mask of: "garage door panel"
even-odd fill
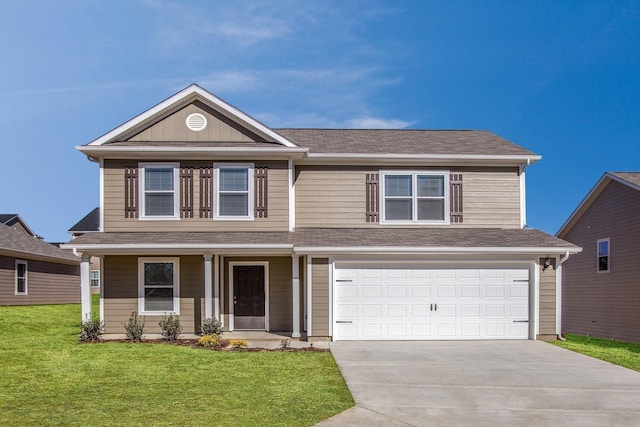
[[[418,264],[378,264],[374,265],[358,264],[343,267],[339,262],[334,271],[335,287],[334,339],[505,339],[526,339],[529,333],[528,316],[529,268],[431,268]]]

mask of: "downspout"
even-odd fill
[[[562,275],[562,264],[568,260],[570,256],[570,252],[566,251],[565,255],[559,259],[559,264],[557,268],[556,289],[557,294],[556,303],[556,309],[558,312],[558,318],[561,319],[562,311]],[[561,329],[556,337],[561,341],[566,341],[566,339],[563,335]],[[561,327],[561,321],[560,324]]]
[[[527,158],[527,162],[520,165],[519,169],[520,183],[520,222],[521,228],[526,228],[527,224],[526,215],[526,186],[525,171],[530,164],[531,164],[531,160]]]

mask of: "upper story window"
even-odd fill
[[[27,265],[28,265],[26,261],[21,261],[15,260],[15,295],[27,295],[27,278],[28,272]]]
[[[173,163],[140,163],[141,187],[141,194],[142,218],[151,219],[178,219],[178,198],[177,194],[179,174],[178,171],[180,165]]]
[[[381,172],[382,182],[381,190],[382,210],[382,223],[414,223],[449,224],[448,200],[449,176],[448,172],[385,171]]]
[[[233,219],[238,220],[253,219],[253,184],[254,164],[214,164],[215,172],[215,218],[220,219]]]
[[[597,242],[597,273],[608,273],[610,270],[610,238],[600,239]]]

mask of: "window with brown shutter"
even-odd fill
[[[370,174],[366,174],[366,222],[378,222],[379,216],[379,173],[372,173]]]
[[[211,167],[200,167],[200,218],[212,218],[213,214],[212,209],[213,190],[212,186],[213,168]]]
[[[124,171],[125,175],[125,197],[124,212],[125,218],[138,218],[138,167],[137,166],[127,166]]]
[[[180,212],[181,218],[193,218],[193,167],[185,166],[180,167]]]
[[[254,170],[254,206],[255,218],[267,218],[268,214],[267,206],[268,196],[268,184],[267,180],[268,174],[268,167],[256,167]]]
[[[452,173],[450,176],[450,223],[463,223],[463,190],[462,185],[463,181],[462,174],[458,174]]]

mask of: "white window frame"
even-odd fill
[[[254,163],[214,163],[214,170],[214,220],[254,220]],[[227,215],[220,215],[220,209],[221,205],[220,200],[221,191],[220,190],[220,169],[248,169],[248,188],[247,192],[248,196],[248,214],[244,216],[239,215],[235,216]]]
[[[151,163],[139,163],[139,204],[141,208],[140,219],[143,220],[179,220],[179,207],[180,191],[179,172],[180,164],[173,162],[155,162]],[[174,187],[173,191],[174,213],[173,215],[147,215],[146,212],[145,170],[155,168],[173,168],[173,177]],[[163,193],[168,191],[162,191]]]
[[[138,313],[142,315],[165,315],[170,314],[179,315],[180,311],[179,283],[180,273],[180,261],[179,257],[142,257],[138,259]],[[173,263],[173,311],[149,311],[145,310],[145,303],[144,264],[147,263]]]
[[[28,295],[28,262],[21,260],[15,260],[15,295]],[[18,265],[24,265],[24,291],[19,293],[18,286],[18,280],[21,279],[18,274]]]
[[[597,239],[596,254],[596,273],[609,273],[611,269],[611,249],[610,238]],[[607,259],[607,270],[600,270],[600,243],[605,242],[607,243],[607,248],[608,254],[606,255]]]
[[[450,172],[441,170],[386,170],[380,172],[379,196],[381,213],[381,224],[421,224],[450,225]],[[397,175],[412,175],[412,220],[386,220],[386,199],[385,195],[386,177]],[[417,176],[432,176],[434,175],[439,176],[443,176],[444,180],[444,218],[442,221],[438,220],[418,220],[418,213]]]
[[[95,288],[99,288],[100,286],[100,270],[90,270],[90,287]],[[97,285],[93,283],[95,283],[95,281],[97,281]]]

